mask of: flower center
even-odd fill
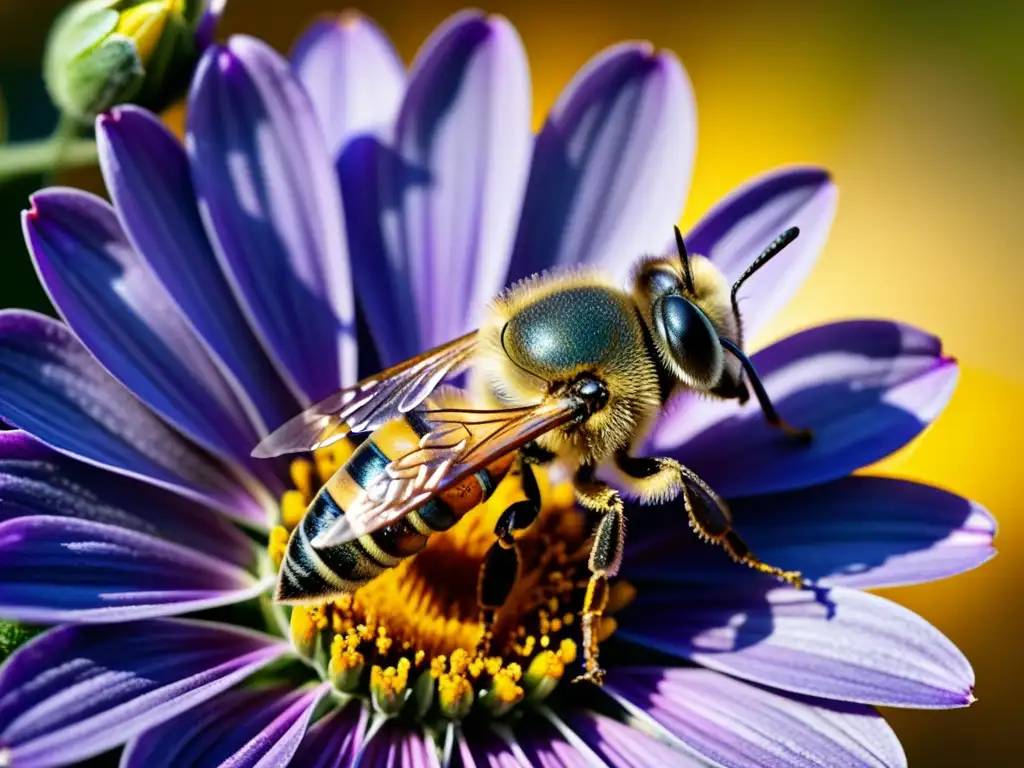
[[[587,583],[590,527],[585,513],[574,506],[571,484],[551,481],[546,471],[535,472],[544,504],[536,523],[515,542],[520,565],[514,587],[497,614],[487,643],[477,595],[480,567],[495,538],[494,525],[509,502],[501,485],[490,499],[445,532],[432,535],[424,550],[396,565],[350,595],[320,606],[291,609],[292,638],[297,649],[315,664],[340,692],[366,694],[381,713],[396,714],[410,702],[421,719],[436,713],[450,719],[462,719],[475,709],[500,717],[525,699],[542,700],[557,686],[567,666],[577,661],[578,617]],[[318,488],[347,458],[353,447],[343,441],[291,466],[295,488],[282,498],[282,525],[271,534],[270,555],[278,566],[290,535]],[[622,607],[632,598],[632,587],[622,580],[613,585],[608,613]],[[615,621],[606,615],[599,624],[599,641],[615,631]]]

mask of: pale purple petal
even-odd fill
[[[245,568],[252,567],[254,559],[253,541],[222,516],[162,488],[72,459],[49,448],[22,431],[0,432],[0,522],[19,517],[37,515],[58,515],[112,525],[166,539]]]
[[[310,728],[295,755],[294,764],[303,768],[349,768],[361,747],[366,730],[369,712],[360,701],[356,700],[338,709],[319,720]]]
[[[733,584],[716,589],[707,585],[645,588],[619,618],[618,637],[688,659],[703,666],[784,690],[832,699],[896,707],[945,708],[966,706],[973,701],[974,672],[965,656],[934,627],[914,613],[881,597],[843,588],[824,590],[764,587],[756,583],[741,591]]]
[[[329,692],[329,684],[321,684],[294,698],[285,698],[288,707],[275,716],[269,724],[247,741],[241,749],[221,764],[222,768],[267,768],[289,765],[303,739],[316,706]]]
[[[153,482],[260,526],[265,521],[265,509],[253,494],[259,490],[247,491],[216,459],[170,429],[99,365],[64,324],[38,314],[19,310],[0,311],[0,419],[22,429],[53,448],[82,461]]]
[[[175,768],[182,766],[234,768],[286,766],[297,750],[316,706],[327,692],[326,685],[297,690],[278,685],[274,687],[229,691],[185,712],[177,717],[145,732],[128,745],[121,762],[122,768]]]
[[[696,768],[703,765],[690,754],[651,737],[637,728],[593,712],[573,711],[568,714],[566,720],[575,733],[606,763],[613,768],[648,768],[652,766],[671,766],[675,768]]]
[[[551,710],[545,707],[541,711],[544,719],[525,717],[517,723],[515,734],[515,742],[521,749],[526,765],[548,768],[588,768],[605,764],[599,753],[595,751],[587,741],[570,726],[565,723]]]
[[[535,143],[532,165],[508,279],[508,283],[550,268],[584,264],[597,265],[618,279],[625,279],[639,255],[660,250],[681,213],[690,182],[696,146],[696,110],[692,88],[681,65],[672,52],[655,53],[650,43],[625,43],[604,50],[584,66],[559,97]]]
[[[739,278],[766,246],[789,227],[799,226],[799,238],[753,276],[739,293],[740,307],[746,340],[751,339],[795,294],[810,273],[826,240],[837,208],[838,190],[826,170],[808,166],[776,169],[755,178],[733,191],[706,213],[685,238],[688,252],[709,257],[722,271],[730,284]],[[676,246],[669,236],[664,236],[664,242],[669,243],[664,252],[676,252]]]
[[[518,744],[510,743],[491,730],[481,727],[477,727],[467,734],[461,727],[456,733],[456,742],[453,749],[453,764],[463,768],[532,768]]]
[[[97,118],[97,142],[105,181],[127,236],[186,317],[188,321],[236,383],[255,412],[258,425],[277,425],[297,413],[298,405],[268,359],[237,302],[210,246],[198,210],[188,162],[183,147],[153,113],[127,104]]]
[[[334,18],[319,20],[310,25],[296,43],[290,55],[293,69],[308,94],[319,119],[330,151],[336,156],[350,138],[363,132],[374,133],[389,128],[398,112],[405,86],[405,67],[387,36],[373,21],[355,11],[347,11]]]
[[[218,258],[254,328],[295,388],[308,400],[317,401],[353,381],[356,374],[354,307],[338,183],[318,121],[309,100],[284,59],[263,43],[247,36],[234,36],[225,47],[210,47],[198,67],[189,102],[186,142],[201,211]]]
[[[731,504],[735,525],[746,543],[763,560],[800,573],[818,586],[844,586],[864,589],[916,584],[952,576],[979,566],[995,555],[993,540],[997,527],[994,518],[975,502],[936,488],[897,479],[855,476],[811,488],[786,493],[740,499]],[[633,515],[623,573],[628,579],[720,584],[726,581],[748,583],[756,574],[732,561],[719,549],[699,542],[692,533],[675,524],[683,513],[680,501],[657,508],[644,508]]]
[[[110,204],[94,195],[73,189],[51,188],[32,195],[32,210],[22,215],[25,237],[41,279],[56,307],[81,341],[112,375],[161,416],[205,447],[236,462],[252,463],[248,455],[260,439],[239,399],[162,284],[129,243]]]
[[[820,768],[824,766],[843,766],[849,768],[898,768],[906,765],[906,758],[895,734],[873,709],[860,705],[784,696],[706,670],[682,669],[629,668],[610,671],[605,688],[637,718],[663,731],[713,764],[730,768],[769,766],[780,768]]]
[[[354,263],[362,301],[373,336],[383,341],[384,362],[444,343],[471,329],[479,311],[503,285],[528,167],[530,140],[530,82],[525,53],[515,29],[504,19],[466,11],[451,18],[434,33],[416,59],[395,129],[393,145],[397,156],[381,164],[382,230],[388,257],[385,261],[361,259]],[[374,273],[389,267],[393,304],[401,306],[406,290],[413,302],[396,317],[367,302],[361,287],[367,283],[375,294],[383,276]],[[391,350],[392,336],[381,324],[399,324],[407,336],[404,349]],[[347,197],[352,185],[345,184]]]
[[[64,622],[110,623],[181,614],[244,601],[267,589],[250,574],[224,561],[163,540],[114,525],[57,516],[37,515],[0,522],[0,615],[25,622],[49,624]]]
[[[199,704],[234,685],[288,651],[289,646],[274,638],[213,623],[177,620],[156,620],[135,622],[130,627],[81,625],[54,629],[33,640],[10,657],[0,672],[0,750],[9,749],[12,765],[54,766],[68,764],[103,752]]]
[[[845,476],[886,456],[907,444],[940,414],[951,396],[959,374],[955,361],[943,355],[940,340],[912,327],[888,321],[862,320],[819,326],[788,337],[756,354],[753,360],[780,414],[793,425],[813,430],[814,438],[810,445],[798,443],[767,424],[754,397],[742,408],[734,401],[688,400],[662,417],[649,440],[646,452],[668,454],[692,468],[723,497],[747,496],[801,488]]]
[[[371,733],[362,746],[355,760],[355,765],[368,766],[375,768],[440,768],[437,752],[432,739],[426,734],[403,722],[396,720],[389,720],[375,730],[371,729]]]

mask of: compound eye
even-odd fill
[[[656,269],[647,273],[645,277],[646,286],[648,293],[652,299],[670,294],[680,293],[682,288],[681,284],[676,274],[670,271],[663,269]]]
[[[656,329],[663,339],[674,360],[693,383],[711,387],[720,373],[723,357],[717,334],[710,320],[695,304],[678,295],[668,295],[659,300],[654,312]]]

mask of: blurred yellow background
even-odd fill
[[[519,30],[528,51],[533,74],[536,125],[578,67],[602,47],[624,39],[646,39],[677,52],[690,74],[698,98],[698,156],[689,202],[681,219],[684,229],[722,195],[752,175],[781,164],[805,162],[828,166],[839,184],[841,202],[830,242],[806,287],[756,345],[813,323],[851,316],[881,316],[912,322],[940,335],[962,365],[961,383],[945,416],[912,447],[882,464],[883,471],[946,487],[983,503],[1000,519],[999,557],[978,571],[946,582],[886,592],[932,621],[965,651],[976,669],[978,702],[970,709],[948,712],[887,711],[913,765],[1016,765],[1024,669],[1017,656],[1024,604],[1024,537],[1018,524],[1023,506],[1017,496],[1024,472],[1016,463],[1024,454],[1024,355],[1018,334],[1024,324],[1024,264],[1017,247],[1024,181],[1024,2],[943,3],[681,2],[649,0],[568,4],[522,0],[491,3],[484,9],[506,15]],[[310,0],[230,0],[221,34],[242,31],[263,37],[284,52],[314,14],[343,9],[340,5]],[[435,25],[462,5],[449,2],[388,2],[361,7],[387,30],[407,62]],[[38,56],[45,27],[59,1],[4,0],[0,12],[3,58],[27,62]],[[0,256],[4,270],[28,259],[23,253]]]

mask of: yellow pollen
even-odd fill
[[[315,495],[316,490],[313,485],[313,477],[314,467],[312,462],[306,459],[297,459],[292,462],[289,468],[292,484],[307,502]]]
[[[408,683],[408,673],[411,665],[408,659],[401,658],[396,665],[385,668],[375,665],[371,668],[371,687],[375,695],[389,699],[394,699],[404,693]]]
[[[430,674],[434,679],[438,679],[444,672],[447,660],[445,656],[441,655],[431,659],[430,666]]]
[[[522,699],[524,694],[523,688],[518,685],[519,674],[514,674],[508,670],[501,670],[498,674],[494,676],[492,690],[493,694],[504,704],[511,704],[516,703]],[[516,666],[518,671],[518,665],[509,665]]]
[[[438,680],[437,686],[438,694],[438,702],[442,711],[447,717],[457,720],[461,719],[467,715],[471,708],[474,700],[474,696],[472,686],[463,674],[444,674]]]
[[[577,657],[577,646],[575,642],[568,638],[564,638],[560,644],[558,654],[563,664],[568,665],[574,662]]]
[[[296,606],[292,610],[290,620],[291,638],[297,650],[304,655],[311,656],[320,632],[319,622],[323,618],[319,608],[310,609],[303,606]]]
[[[415,655],[414,660],[414,665],[417,667],[421,666],[424,660],[425,656],[425,652],[422,650],[418,650]]]
[[[564,673],[564,663],[559,655],[550,650],[539,653],[530,665],[529,672],[531,676],[552,678],[553,679],[560,679]]]
[[[310,500],[298,490],[288,490],[282,495],[281,502],[281,519],[282,523],[289,531],[294,529],[301,521],[307,509]]]
[[[280,568],[285,556],[289,539],[289,532],[284,526],[275,526],[270,532],[268,546],[268,553],[275,568],[276,569]]]

